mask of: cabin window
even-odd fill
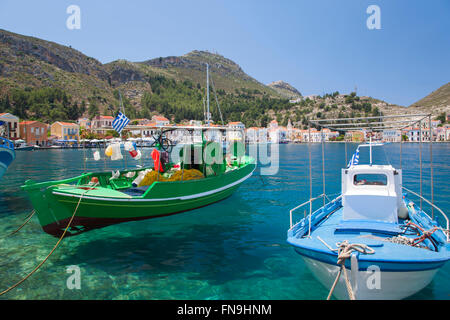
[[[387,186],[387,176],[384,174],[357,174],[355,175],[354,176],[354,185],[360,186],[361,185]]]

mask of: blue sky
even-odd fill
[[[42,0],[38,1],[0,0],[0,28],[68,45],[104,63],[119,59],[141,61],[161,56],[180,55],[196,49],[217,52],[239,64],[245,72],[263,83],[279,80],[288,81],[305,95],[339,91],[345,93],[358,88],[358,95],[367,95],[402,105],[409,105],[450,81],[450,0],[421,1],[403,0],[348,0],[344,1],[326,0],[307,1],[295,0],[276,0],[170,1],[126,1]],[[81,30],[70,30],[66,28],[67,13],[66,8],[72,4],[78,5],[81,10]],[[367,7],[373,4],[381,8],[381,30],[370,30],[366,27]]]

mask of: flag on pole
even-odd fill
[[[359,162],[359,147],[352,156],[352,157],[349,162],[347,168],[349,168],[353,165],[357,165]]]
[[[123,129],[130,121],[122,112],[119,112],[119,113],[115,119],[114,120],[112,124],[113,129],[119,133],[121,133],[121,132]]]

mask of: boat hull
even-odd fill
[[[367,300],[398,300],[406,298],[418,292],[430,284],[433,278],[439,269],[433,269],[417,271],[380,271],[378,280],[373,271],[363,270],[347,270],[355,297],[356,299]],[[320,261],[302,256],[308,268],[325,288],[330,289],[339,271],[340,267]],[[342,274],[333,294],[337,299],[349,299],[344,277]]]
[[[2,148],[4,147],[0,148],[0,179],[2,178],[8,167],[15,158],[15,151],[7,148]]]
[[[26,146],[24,147],[18,147],[14,149],[17,151],[33,151],[35,147],[33,146]]]
[[[162,182],[156,182],[150,187],[149,196],[143,197],[100,197],[93,195],[88,191],[84,195],[61,192],[54,186],[27,190],[34,207],[37,213],[40,224],[45,232],[57,237],[62,234],[76,209],[76,213],[66,235],[69,236],[119,223],[159,217],[171,215],[206,206],[224,199],[232,195],[241,184],[251,176],[255,168],[255,164],[248,164],[241,168],[217,177],[186,181]]]

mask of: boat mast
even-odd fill
[[[369,139],[370,155],[370,166],[372,166],[372,134],[370,133]]]
[[[207,111],[206,118],[208,127],[210,124],[210,108],[209,91],[209,67],[208,63],[206,63],[206,67],[207,87]]]

